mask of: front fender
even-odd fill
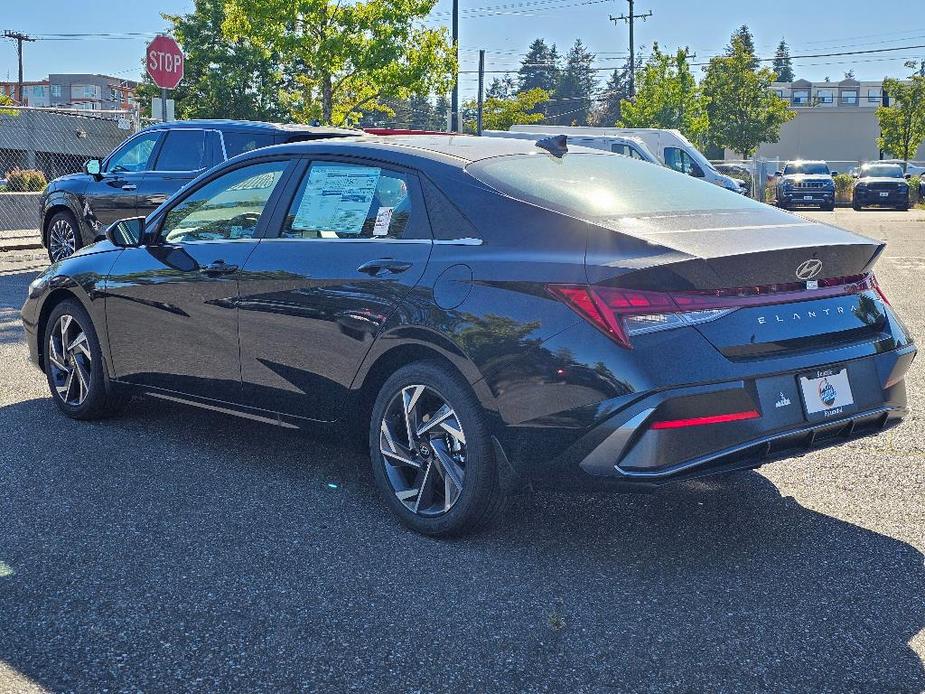
[[[43,203],[41,214],[41,234],[43,246],[47,247],[47,223],[52,214],[62,208],[67,208],[78,222],[78,230],[81,236],[82,246],[88,245],[93,242],[99,232],[99,224],[89,207],[84,193],[66,190],[56,190],[48,194]]]

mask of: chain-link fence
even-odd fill
[[[113,111],[88,113],[77,111],[1,106],[0,111],[0,242],[37,236],[39,224],[39,197],[46,184],[59,176],[81,171],[83,163],[90,158],[103,158],[141,126],[132,112]]]

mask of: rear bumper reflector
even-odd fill
[[[756,419],[761,416],[757,410],[749,410],[739,412],[699,417],[669,420],[656,421],[651,425],[650,429],[674,429],[706,425],[746,420]]]

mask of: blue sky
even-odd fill
[[[701,60],[722,51],[732,30],[744,23],[752,28],[760,56],[771,55],[781,36],[787,39],[793,55],[858,51],[925,44],[925,12],[912,10],[920,3],[903,4],[897,11],[884,11],[890,4],[865,0],[824,1],[780,0],[763,2],[672,0],[636,0],[636,12],[654,11],[654,16],[637,25],[636,44],[649,48],[654,40],[664,47],[690,46]],[[623,62],[627,49],[626,25],[613,26],[607,15],[625,13],[627,0],[460,0],[461,13],[460,36],[462,70],[477,68],[477,48],[487,49],[487,70],[515,69],[520,55],[537,35],[558,44],[563,53],[579,36],[597,56],[596,65],[605,69]],[[92,32],[155,32],[166,28],[159,12],[181,13],[192,8],[192,0],[26,0],[4,0],[2,27],[37,34]],[[25,79],[39,79],[51,72],[92,72],[139,78],[145,38],[123,40],[101,39],[58,41],[44,40],[25,45]],[[858,79],[879,79],[886,75],[904,75],[903,60],[925,56],[924,48],[881,54],[806,59],[795,62],[797,75],[812,80],[839,79],[852,67]],[[0,78],[17,78],[15,43],[0,40]],[[431,17],[431,23],[448,23],[452,0],[440,0]],[[462,75],[461,84],[464,95],[475,93],[476,75]]]

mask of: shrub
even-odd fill
[[[921,177],[917,176],[913,176],[908,181],[910,188],[910,203],[914,205],[925,202],[920,195],[920,187]]]
[[[6,188],[8,192],[38,192],[43,190],[47,185],[47,179],[42,171],[31,169],[20,169],[16,168],[7,173],[7,183]]]
[[[836,189],[836,202],[850,203],[852,198],[852,190],[855,179],[849,174],[839,173],[834,178]]]

